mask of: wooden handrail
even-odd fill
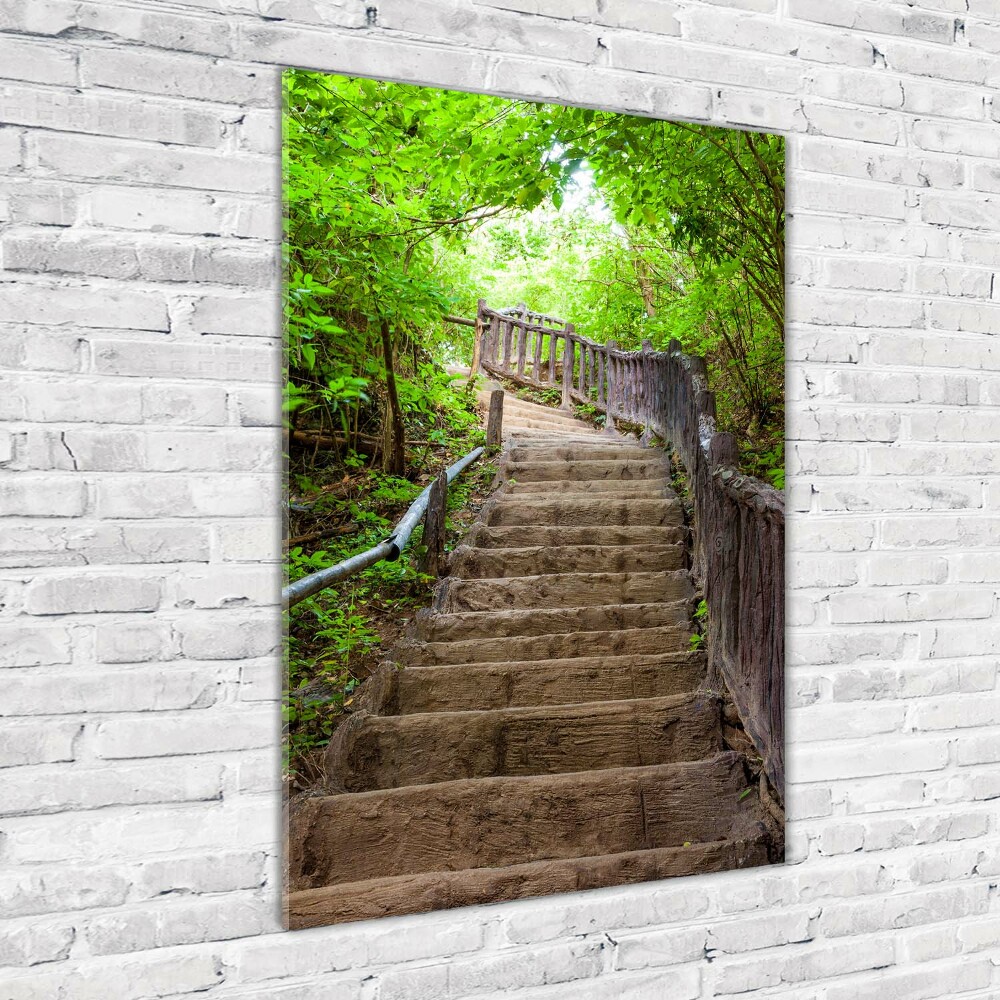
[[[784,495],[768,484],[739,473],[736,439],[716,429],[716,400],[709,388],[704,359],[683,354],[679,341],[672,340],[665,351],[655,351],[647,340],[639,350],[620,350],[612,340],[604,345],[576,333],[572,324],[530,311],[523,304],[507,309],[491,309],[480,299],[474,325],[476,330],[472,369],[540,389],[561,389],[563,409],[578,401],[606,414],[605,428],[612,433],[618,421],[640,426],[644,444],[657,435],[677,453],[686,470],[695,505],[694,572],[703,585],[707,607],[710,667],[724,678],[773,786],[783,799],[784,535]]]

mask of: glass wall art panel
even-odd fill
[[[287,925],[292,929],[760,866],[783,859],[784,463],[784,141],[780,136],[369,79],[288,70],[283,114],[285,379],[284,390],[286,627],[285,742]]]

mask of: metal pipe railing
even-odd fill
[[[409,540],[412,533],[426,512],[432,486],[428,485],[419,495],[396,526],[393,533],[374,547],[340,562],[335,565],[302,578],[284,587],[282,591],[282,606],[286,609],[348,577],[383,560],[394,561],[398,559]],[[454,463],[446,471],[448,484],[485,453],[485,447],[479,446]]]

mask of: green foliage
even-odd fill
[[[467,379],[446,373],[444,362],[469,362],[472,330],[443,321],[445,315],[473,316],[479,297],[498,307],[526,301],[531,308],[572,321],[583,335],[635,349],[646,338],[661,350],[675,337],[689,353],[705,355],[718,403],[719,425],[739,438],[747,470],[783,487],[783,386],[784,148],[782,138],[291,69],[285,75],[283,168],[285,185],[285,421],[289,436],[289,479],[311,502],[298,531],[339,523],[356,532],[323,541],[319,552],[293,546],[286,560],[291,580],[379,542],[431,474],[484,440]],[[289,616],[287,713],[293,770],[326,740],[379,650],[389,623],[428,599],[428,582],[406,560],[377,566],[293,609]],[[449,490],[449,524],[496,472],[485,466]],[[560,391],[534,390],[521,395],[550,406],[561,403]],[[599,424],[603,418],[592,404],[576,407],[577,414]]]
[[[689,637],[689,646],[692,651],[698,650],[702,648],[706,639],[705,632],[707,625],[708,606],[706,602],[703,598],[699,602],[693,614],[693,618],[697,631]]]

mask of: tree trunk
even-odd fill
[[[405,470],[405,454],[404,450],[405,432],[394,374],[392,337],[388,321],[383,319],[380,326],[384,363],[388,403],[386,418],[386,446],[383,452],[383,468],[388,474],[402,476]]]

